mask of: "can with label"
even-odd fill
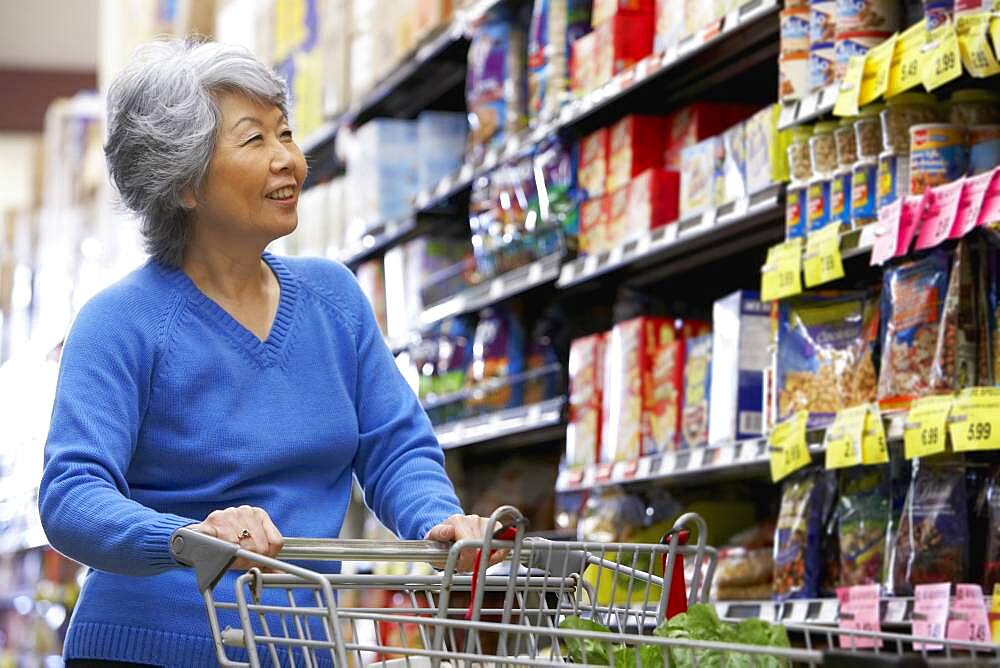
[[[877,46],[890,37],[892,33],[876,31],[840,33],[836,37],[834,50],[835,68],[835,75],[838,80],[844,78],[849,60],[853,56],[864,56],[872,48]]]
[[[926,22],[927,31],[933,30],[945,24],[951,19],[954,12],[955,0],[924,0],[923,5]]]
[[[817,91],[826,88],[835,82],[835,54],[834,43],[812,44],[809,54],[809,64],[808,68],[809,82],[810,91]]]
[[[785,214],[786,238],[791,239],[804,237],[806,226],[806,204],[807,186],[803,183],[791,182],[786,191],[786,209]]]
[[[964,126],[940,123],[915,125],[910,128],[910,195],[921,195],[929,188],[953,181],[964,175],[967,171],[968,157],[965,144],[966,134]]]
[[[989,171],[1000,165],[1000,125],[977,125],[968,127],[969,147],[969,161],[968,174],[972,176]]]
[[[833,221],[841,225],[843,230],[850,227],[851,219],[850,213],[851,185],[852,172],[850,167],[840,167],[833,175],[830,187],[830,216]]]
[[[808,51],[810,42],[810,11],[808,7],[791,7],[780,11],[780,50],[782,54],[800,51]]]
[[[817,176],[809,181],[807,191],[807,231],[812,232],[821,229],[830,223],[831,219],[831,178],[827,176]]]
[[[838,33],[842,33],[875,30],[891,33],[901,29],[901,12],[903,3],[898,0],[838,0],[836,19]]]
[[[860,227],[875,221],[877,217],[876,197],[877,193],[876,178],[877,165],[875,159],[863,159],[855,164],[852,168],[851,197],[851,219],[853,227]]]
[[[878,160],[876,177],[877,187],[877,207],[881,208],[890,204],[900,197],[904,197],[908,194],[906,190],[909,182],[909,157],[905,155],[900,155],[887,150],[880,154]]]

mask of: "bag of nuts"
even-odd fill
[[[941,393],[955,391],[978,384],[978,344],[979,340],[976,280],[971,249],[972,241],[963,238],[956,248],[953,255],[949,280],[939,323],[934,359],[932,364],[930,382],[932,391]]]

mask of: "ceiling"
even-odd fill
[[[95,72],[97,63],[98,0],[0,0],[0,69],[50,70],[80,72]],[[124,6],[128,0],[121,0]]]

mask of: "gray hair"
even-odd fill
[[[215,99],[220,93],[237,92],[260,102],[274,105],[287,114],[287,87],[283,80],[259,61],[246,48],[201,41],[166,39],[145,44],[136,51],[130,63],[115,78],[108,91],[108,138],[104,148],[110,176],[125,205],[138,215],[146,251],[158,261],[171,266],[180,266],[191,233],[188,213],[180,201],[184,191],[192,187],[196,192],[203,184],[215,145],[222,116]]]

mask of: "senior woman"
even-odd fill
[[[142,47],[109,89],[106,155],[110,173],[124,203],[138,215],[150,260],[82,308],[65,343],[38,504],[46,533],[54,548],[90,567],[64,643],[68,666],[120,665],[203,666],[216,662],[206,616],[192,573],[171,559],[170,534],[184,525],[268,556],[280,551],[283,536],[336,537],[340,532],[356,475],[375,514],[400,537],[448,541],[483,535],[485,519],[464,515],[443,468],[443,456],[427,418],[395,366],[364,295],[346,267],[324,259],[278,258],[264,248],[297,227],[296,205],[307,167],[289,126],[285,84],[244,49],[211,43],[160,41]],[[219,590],[232,592],[232,572]]]

